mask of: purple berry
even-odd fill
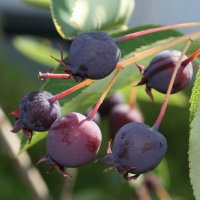
[[[153,88],[158,91],[165,94],[167,91],[172,74],[174,70],[176,64],[181,54],[181,52],[176,50],[165,50],[156,55],[152,60],[149,65],[142,73],[143,73],[143,77],[139,84],[137,85],[141,85],[146,84],[146,89],[147,93],[151,96],[151,88]],[[193,74],[193,70],[192,63],[188,61],[188,57],[184,56],[184,58],[177,74],[171,93],[176,93],[182,90],[191,82]]]
[[[100,79],[105,77],[109,75],[113,71],[119,60],[121,54],[119,49],[116,45],[114,41],[107,33],[103,32],[90,32],[88,33],[84,33],[76,37],[73,41],[70,47],[68,61],[69,69],[68,69],[76,80],[82,80],[87,78],[92,79]]]
[[[60,113],[60,106],[58,101],[54,102],[50,101],[51,97],[54,97],[49,92],[43,91],[33,91],[25,96],[20,103],[19,107],[16,112],[12,113],[17,116],[17,118],[14,129],[11,131],[16,133],[17,132],[21,129],[23,129],[24,133],[31,139],[32,133],[32,131],[40,131],[38,132],[46,131],[50,128],[53,122],[59,117]]]
[[[141,123],[135,123],[129,123],[123,126],[117,133],[114,139],[111,153],[106,155],[102,160],[103,161],[112,164],[114,164],[117,169],[126,179],[130,179],[136,177],[141,174],[149,171],[153,169],[160,163],[164,156],[167,149],[167,143],[165,137],[161,133],[145,124]],[[128,177],[128,173],[134,174],[134,177]]]
[[[51,165],[58,169],[61,173],[65,175],[64,167],[69,167],[71,168],[83,166],[93,160],[98,152],[101,144],[102,138],[101,132],[99,128],[94,121],[88,119],[83,115],[79,113],[70,113],[59,118],[54,122],[49,131],[48,134],[46,146],[47,152],[47,156],[44,158],[42,158],[42,161],[47,161]]]
[[[118,105],[116,104],[124,103],[125,99],[124,101],[124,96],[121,94],[123,93],[117,92],[115,93],[104,101],[103,102],[99,109],[99,112],[101,116],[105,116],[108,115],[113,106]]]
[[[141,113],[136,107],[132,108],[127,104],[118,104],[113,107],[112,108],[110,112],[108,120],[109,122],[110,132],[110,136],[112,140],[115,136],[118,130],[123,126],[128,123],[133,122],[140,122],[142,123],[144,121]]]

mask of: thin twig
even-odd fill
[[[9,121],[1,108],[0,109],[0,139],[1,145],[5,146],[4,147],[4,151],[11,157],[14,158],[13,161],[13,169],[18,171],[17,172],[22,175],[20,176],[25,183],[25,184],[33,195],[34,199],[41,200],[49,200],[53,199],[50,196],[47,185],[46,184],[40,174],[38,170],[32,165],[31,160],[28,154],[25,152],[19,155],[17,155],[19,151],[20,145],[20,141],[17,135],[10,132],[11,129],[12,131],[12,127],[9,122]]]

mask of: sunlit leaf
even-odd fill
[[[49,40],[37,37],[25,36],[17,36],[13,38],[13,44],[16,49],[24,55],[34,61],[47,66],[48,67],[53,68],[57,66],[58,64],[59,63],[50,57],[52,56],[58,58],[60,58],[60,53],[58,49],[53,48],[52,44]]]
[[[190,178],[193,189],[194,197],[195,195],[196,200],[200,200],[200,180],[198,175],[200,174],[200,130],[199,132],[200,128],[200,101],[198,101],[196,108],[195,107],[196,111],[194,117],[191,124],[190,138],[189,143],[189,158],[190,174]]]
[[[22,0],[24,3],[34,6],[41,8],[49,8],[50,6],[51,0]]]
[[[83,32],[87,32],[97,30],[110,30],[114,28],[121,27],[126,23],[130,16],[133,10],[134,6],[134,0],[87,0],[89,1],[81,0],[52,0],[52,4],[51,8],[53,20],[56,28],[60,35],[64,38],[70,39]]]
[[[194,117],[195,113],[197,109],[198,104],[197,103],[200,99],[200,70],[198,70],[195,81],[192,91],[192,94],[190,98],[190,119],[191,121]]]

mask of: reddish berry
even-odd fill
[[[137,84],[140,85],[146,84],[146,90],[148,94],[152,99],[151,88],[153,88],[162,93],[166,94],[172,74],[174,70],[176,64],[181,54],[181,52],[176,50],[165,50],[156,55],[152,60],[149,65],[144,71],[140,65],[139,66],[139,67],[143,75],[141,81]],[[171,93],[176,93],[182,90],[191,82],[193,74],[193,67],[191,62],[191,59],[185,56],[184,55],[184,60],[183,60],[176,77]]]
[[[88,119],[83,115],[79,113],[70,113],[59,118],[54,122],[49,131],[48,134],[46,146],[47,152],[47,157],[43,158],[42,157],[42,161],[47,161],[48,163],[56,168],[65,175],[64,167],[69,167],[73,168],[82,166],[88,163],[94,159],[100,147],[102,138],[100,129],[99,128],[94,121]]]
[[[136,108],[132,108],[127,104],[118,104],[113,107],[112,108],[109,115],[108,122],[109,120],[110,133],[110,137],[112,140],[115,136],[115,135],[120,128],[126,124],[132,122],[143,122],[143,117],[140,111]]]

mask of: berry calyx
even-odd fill
[[[96,156],[100,147],[102,138],[100,129],[99,128],[94,121],[88,119],[83,115],[79,113],[70,113],[59,118],[54,122],[48,132],[47,140],[46,145],[47,155],[39,162],[47,161],[47,163],[53,166],[61,172],[63,172],[64,167],[68,167],[73,168],[79,167],[85,165],[94,159]]]
[[[34,91],[29,93],[24,97],[20,103],[19,108],[15,111],[11,113],[12,115],[16,116],[16,119],[14,127],[12,131],[12,132],[16,133],[20,130],[22,129],[25,135],[27,135],[29,139],[29,143],[31,140],[33,130],[34,131],[36,131],[41,132],[46,131],[50,128],[52,124],[60,115],[60,106],[58,101],[52,102],[50,100],[53,96],[52,94],[46,91]]]

